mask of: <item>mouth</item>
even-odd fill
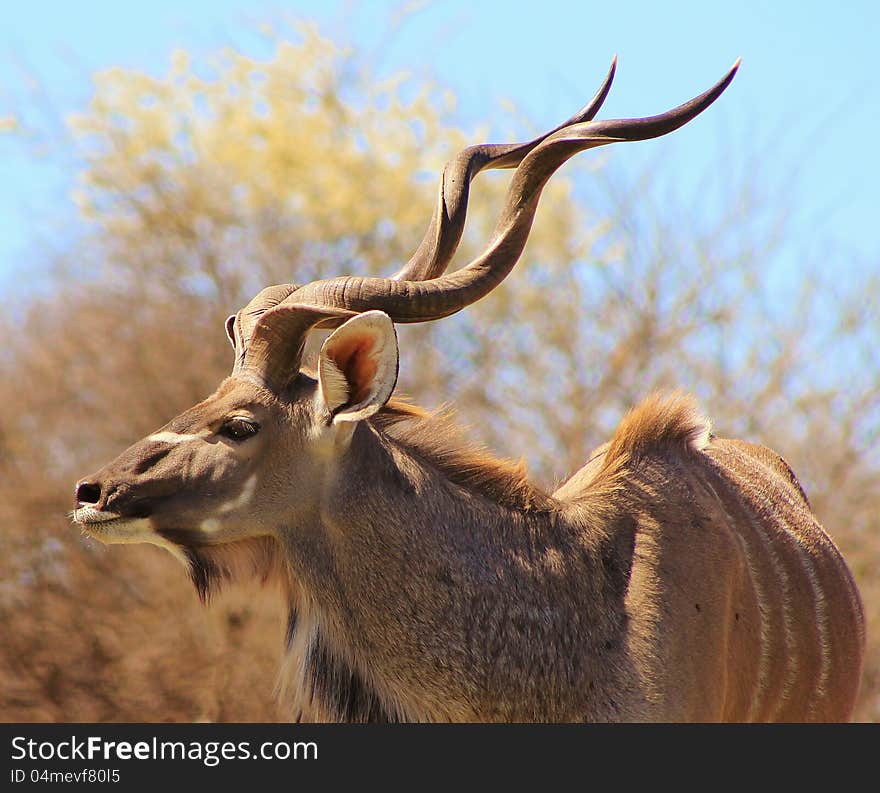
[[[125,517],[118,514],[96,509],[92,507],[80,507],[69,513],[70,520],[80,528],[84,534],[104,542],[134,542],[143,541],[141,534],[137,529],[143,529],[146,521],[140,518]]]
[[[103,524],[113,523],[120,520],[124,520],[121,515],[96,509],[92,507],[80,507],[72,511],[69,515],[70,519],[75,523],[89,528]]]
[[[146,517],[128,517],[91,507],[78,507],[68,514],[74,525],[78,526],[83,534],[106,545],[117,544],[149,544],[161,547],[169,551],[187,568],[191,568],[191,562],[180,545],[167,539],[157,532],[152,520]]]

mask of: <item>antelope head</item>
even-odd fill
[[[615,64],[593,100],[576,115],[545,135],[523,144],[473,146],[460,152],[444,168],[437,207],[424,239],[412,259],[392,278],[342,276],[301,285],[278,285],[265,289],[228,321],[225,328],[235,350],[234,369],[213,395],[187,410],[76,485],[73,521],[88,535],[106,543],[148,542],[165,547],[188,565],[203,595],[206,586],[204,560],[216,547],[271,538],[284,542],[285,532],[307,533],[318,524],[323,491],[356,432],[369,430],[369,418],[384,408],[395,387],[399,356],[393,323],[427,322],[454,314],[492,291],[510,273],[526,243],[542,189],[554,171],[575,153],[614,142],[643,140],[667,134],[693,119],[713,102],[732,81],[738,62],[719,83],[702,95],[662,115],[635,119],[592,121],[610,87]],[[445,273],[463,231],[470,181],[485,168],[515,168],[501,215],[489,244],[477,258],[459,270]],[[308,332],[314,328],[335,328],[320,350],[316,373],[301,371],[301,355]]]

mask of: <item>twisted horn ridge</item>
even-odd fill
[[[288,285],[265,288],[233,321],[237,371],[247,370],[271,379],[274,387],[298,367],[305,332],[316,324],[334,327],[353,314],[369,310],[382,310],[398,323],[423,322],[450,316],[485,296],[504,280],[518,260],[527,241],[542,190],[553,173],[573,155],[584,150],[616,142],[644,140],[668,134],[692,120],[716,100],[732,81],[740,64],[738,59],[728,73],[708,91],[668,112],[651,117],[596,121],[590,120],[606,96],[615,70],[615,62],[596,97],[580,112],[550,133],[527,143],[508,146],[485,145],[463,150],[445,169],[438,209],[424,240],[412,260],[393,278],[346,276],[315,281],[303,286]],[[470,181],[481,170],[487,168],[516,167],[500,216],[486,250],[458,271],[443,274],[462,233]],[[303,314],[302,321],[291,319],[288,309]],[[446,177],[456,180],[447,192]]]
[[[545,138],[524,157],[514,173],[500,217],[488,247],[480,256],[460,270],[425,281],[405,281],[382,278],[347,276],[316,281],[299,288],[289,299],[302,303],[340,308],[360,312],[373,309],[385,311],[396,322],[422,322],[449,316],[486,295],[507,276],[520,256],[530,230],[541,192],[552,173],[574,154],[587,149],[616,142],[643,140],[665,135],[686,124],[713,103],[731,82],[739,66],[738,61],[720,82],[698,97],[663,114],[644,118],[585,122],[562,128]]]
[[[235,314],[227,318],[226,325],[227,335],[235,350],[235,358],[232,372],[237,375],[245,366],[246,351],[258,321],[267,311],[281,303],[300,287],[294,284],[272,286],[265,288],[248,303],[246,307]]]
[[[484,144],[471,146],[462,150],[445,165],[441,176],[437,206],[425,235],[416,252],[404,267],[391,277],[394,281],[420,281],[436,278],[445,271],[459,245],[465,224],[471,182],[482,170],[514,168],[519,165],[524,157],[549,136],[564,128],[593,119],[608,95],[616,70],[617,56],[613,57],[609,71],[596,94],[580,111],[550,131],[526,143],[518,144]]]
[[[246,351],[237,359],[233,372],[241,377],[254,379],[277,393],[281,391],[290,379],[291,374],[298,371],[305,342],[308,332],[317,325],[330,320],[336,325],[356,315],[356,312],[298,303],[283,302],[268,309],[256,320],[247,339]]]

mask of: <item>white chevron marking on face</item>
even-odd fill
[[[164,431],[148,436],[147,441],[170,444],[176,444],[193,441],[207,437],[211,434],[210,430],[206,429],[197,433],[187,434],[181,434],[168,431]]]

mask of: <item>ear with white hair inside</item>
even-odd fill
[[[376,413],[386,404],[394,389],[398,377],[399,355],[396,334],[393,323],[386,313],[379,311],[367,311],[352,318],[335,330],[325,341],[320,352],[318,364],[319,391],[334,424],[360,421]]]

